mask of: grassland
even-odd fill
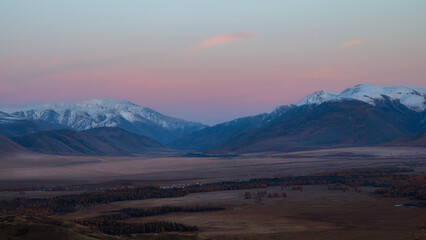
[[[303,186],[303,191],[293,190],[291,186],[284,187],[280,186],[257,189],[191,193],[181,197],[162,198],[127,201],[119,201],[80,208],[76,211],[65,214],[56,214],[46,217],[0,216],[0,239],[201,239],[354,239],[414,239],[413,234],[419,234],[426,219],[426,208],[401,206],[401,204],[418,204],[419,200],[407,198],[383,198],[375,194],[376,187],[362,186],[358,192],[353,188],[332,190],[326,185]],[[21,156],[14,158],[2,159],[0,175],[2,185],[12,184],[17,186],[33,178],[32,184],[63,185],[70,184],[117,184],[124,182],[135,184],[173,184],[256,178],[261,177],[306,175],[314,172],[363,167],[408,167],[415,170],[414,174],[425,175],[426,149],[416,148],[359,148],[291,153],[292,154],[272,153],[260,155],[253,154],[228,158],[220,157],[177,157],[146,158],[140,157],[116,158],[50,156],[43,155]],[[201,212],[177,212],[139,218],[135,217],[123,220],[124,223],[138,223],[163,221],[179,223],[198,227],[199,231],[183,233],[169,232],[115,236],[104,234],[97,230],[74,223],[75,220],[88,218],[110,213],[126,208],[148,209],[161,206],[209,206],[224,207],[224,210]],[[59,195],[95,191],[89,188],[76,191],[26,191],[24,197],[30,198],[37,197],[46,198]],[[23,196],[17,192],[0,192],[0,199],[7,200]],[[248,191],[254,196],[261,191],[267,191],[266,195],[259,200],[258,198],[246,199],[244,194]],[[267,198],[268,193],[278,193],[279,197]],[[287,197],[282,197],[282,192],[286,192]],[[86,171],[77,173],[81,168]]]
[[[155,157],[112,157],[90,156],[65,156],[43,155],[38,154],[6,156],[0,158],[0,187],[16,185],[43,185],[47,186],[81,184],[94,184],[108,182],[127,182],[131,181],[145,184],[192,183],[202,181],[210,181],[240,179],[249,179],[263,177],[305,175],[314,172],[342,169],[372,167],[397,167],[401,166],[416,167],[417,171],[426,172],[425,167],[426,149],[413,147],[376,147],[372,148],[351,148],[285,153],[269,153],[240,155],[229,157],[183,157],[179,156]]]

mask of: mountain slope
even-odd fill
[[[226,143],[234,136],[252,129],[257,128],[263,125],[266,114],[237,119],[232,121],[206,128],[183,137],[178,139],[170,144],[170,146],[180,149],[203,151],[210,149],[219,147]]]
[[[416,86],[379,86],[368,84],[359,84],[359,85],[345,90],[340,93],[335,93],[320,91],[312,93],[297,103],[298,106],[310,104],[318,105],[324,102],[343,100],[358,100],[373,105],[380,101],[387,99],[398,101],[401,104],[414,111],[421,112],[425,111],[426,107],[426,87]]]
[[[387,143],[383,145],[398,146],[411,146],[426,147],[426,130],[422,130],[413,134],[400,138],[388,143]]]
[[[40,132],[34,134],[11,138],[16,142],[36,152],[52,154],[75,155],[126,155],[144,153],[154,150],[158,150],[162,148],[161,144],[149,138],[135,134],[119,128],[114,128],[102,127],[79,132],[71,130],[55,130]]]
[[[69,128],[69,127],[58,124],[45,122],[40,120],[29,120],[2,112],[0,112],[0,134],[9,137],[21,136],[43,131],[59,129],[65,129]]]
[[[330,100],[336,99],[339,94],[337,93],[322,91],[322,90],[313,93],[307,96],[295,104],[298,106],[313,104],[317,105]]]
[[[30,120],[41,120],[53,124],[58,124],[66,126],[74,130],[80,131],[100,127],[119,127],[135,133],[149,137],[163,143],[167,143],[175,139],[206,127],[205,125],[199,123],[186,121],[166,116],[148,108],[144,108],[129,102],[125,101],[107,99],[105,100],[94,99],[77,103],[63,103],[49,104],[29,105],[18,108],[2,109],[12,116]]]
[[[234,137],[226,144],[219,149],[222,151],[287,151],[318,148],[329,147],[352,146],[369,146],[386,142],[412,133],[422,128],[422,115],[409,109],[397,102],[389,100],[384,102],[377,102],[375,106],[356,100],[329,101],[314,107],[305,105],[294,109],[286,114],[286,116],[262,127]]]
[[[85,130],[103,127],[118,127],[134,133],[146,136],[178,149],[202,151],[267,151],[271,150],[284,151],[342,146],[368,146],[385,143],[426,129],[426,87],[414,86],[377,86],[366,84],[361,84],[338,93],[321,91],[308,95],[294,105],[285,105],[277,107],[271,112],[238,119],[210,127],[165,116],[147,108],[143,108],[129,102],[113,100],[91,100],[79,103],[64,103],[28,106],[17,109],[8,109],[9,114],[0,112],[0,133],[9,136],[21,135],[27,132],[35,132],[45,129],[69,127],[74,130]],[[72,139],[82,141],[82,133],[62,131],[60,136],[53,136],[52,140],[58,149],[52,148],[51,152],[79,153],[84,152],[91,154],[126,154],[130,150],[111,150],[112,145],[120,146],[121,142],[115,138],[115,143],[102,147],[106,152],[99,152],[99,146],[88,149],[86,144],[81,146]],[[94,132],[89,131],[90,139],[100,146],[99,139],[93,136]],[[44,146],[40,149],[49,149],[49,146]],[[58,143],[57,139],[63,139],[62,143]],[[63,145],[68,141],[74,143]],[[41,134],[39,137],[48,137]],[[75,146],[69,149],[69,145]]]
[[[426,128],[426,88],[415,86],[390,86],[384,87],[365,84],[361,84],[338,93],[319,91],[307,96],[294,105],[285,105],[275,108],[272,112],[250,117],[243,118],[209,127],[174,141],[171,145],[177,148],[191,149],[199,151],[217,151],[221,152],[232,151],[242,152],[247,151],[267,151],[271,150],[282,151],[343,146],[369,146],[382,143],[396,139]]]
[[[27,152],[29,151],[23,147],[15,142],[4,136],[0,135],[0,155],[12,153],[16,153]]]
[[[220,147],[230,141],[233,137],[251,130],[262,127],[280,116],[284,114],[295,106],[281,106],[268,113],[260,114],[255,116],[236,119],[234,120],[203,129],[178,139],[170,144],[170,146],[180,149],[203,151]]]

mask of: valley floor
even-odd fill
[[[65,215],[54,215],[49,221],[63,222],[63,226],[47,225],[29,228],[33,233],[43,237],[40,231],[48,230],[74,237],[65,239],[74,239],[95,237],[99,239],[230,239],[328,239],[362,239],[366,240],[381,239],[414,239],[412,234],[420,234],[426,214],[426,208],[415,208],[399,206],[394,206],[412,201],[400,198],[379,198],[374,195],[372,187],[363,187],[361,192],[334,190],[330,190],[324,185],[316,186],[303,186],[303,192],[279,187],[270,187],[266,189],[252,189],[248,192],[266,191],[270,193],[286,191],[288,197],[268,198],[263,198],[261,203],[254,199],[244,199],[245,190],[226,191],[190,194],[184,197],[116,202],[110,204],[96,206]],[[198,226],[200,231],[193,233],[177,233],[143,234],[117,237],[108,235],[73,224],[71,220],[99,215],[124,208],[149,208],[159,206],[185,206],[194,204],[204,205],[211,204],[224,207],[222,211],[190,213],[171,213],[158,216],[139,218],[130,218],[127,222],[169,221]],[[9,229],[12,237],[19,230],[13,230],[4,223],[0,223],[0,233],[5,235],[5,229]],[[12,239],[34,239],[24,234],[22,238],[9,238]],[[53,235],[51,238],[34,238],[37,239],[54,239]],[[24,224],[20,227],[28,226]]]
[[[0,156],[0,187],[16,185],[43,185],[48,186],[80,184],[93,184],[116,181],[135,181],[148,184],[189,183],[223,180],[248,179],[263,177],[304,175],[314,172],[342,169],[372,167],[416,167],[416,171],[426,172],[426,148],[414,147],[371,147],[369,148],[350,148],[284,153],[272,153],[248,154],[229,157],[182,157],[178,156],[160,157],[114,157],[92,156],[64,156],[31,154],[31,155]]]
[[[197,239],[201,240],[214,239],[232,240],[237,239],[317,239],[321,240],[344,239],[414,239],[413,234],[420,234],[426,218],[426,208],[407,204],[416,204],[420,201],[408,198],[385,198],[377,196],[374,187],[362,186],[358,192],[353,188],[333,190],[327,185],[304,185],[302,191],[291,186],[277,186],[259,189],[254,189],[192,193],[181,197],[161,198],[127,201],[119,201],[80,208],[76,211],[65,214],[54,214],[47,218],[9,217],[0,217],[0,239],[57,239],[57,235],[64,239]],[[160,157],[156,158],[136,157],[81,157],[32,155],[2,158],[0,166],[0,186],[4,187],[28,185],[41,186],[55,186],[77,184],[116,184],[127,182],[135,184],[174,184],[204,182],[223,180],[250,179],[264,177],[305,175],[315,172],[355,168],[396,167],[407,167],[415,170],[414,174],[426,176],[426,149],[422,148],[354,148],[286,153],[251,154],[226,158],[222,157]],[[122,220],[123,223],[175,222],[191,226],[198,226],[199,231],[183,233],[170,232],[126,235],[118,236],[108,235],[92,228],[79,225],[72,221],[87,219],[127,208],[148,209],[161,206],[212,206],[224,208],[224,210],[199,212],[178,212],[146,217],[134,217]],[[17,197],[39,197],[43,198],[67,194],[95,191],[89,188],[72,191],[26,191],[24,196],[20,192],[0,191],[0,200],[10,200]],[[252,197],[263,191],[267,191],[261,199]],[[276,198],[267,196],[276,193]],[[246,199],[247,191],[251,197]],[[283,191],[288,196],[282,197]]]

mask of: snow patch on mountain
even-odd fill
[[[0,123],[4,123],[13,122],[18,120],[22,120],[22,118],[17,117],[7,113],[3,112],[0,111]]]
[[[298,106],[306,105],[307,104],[311,104],[318,105],[326,101],[332,100],[336,98],[336,97],[339,93],[330,92],[322,91],[317,91],[307,96],[295,104]]]
[[[340,93],[334,93],[321,91],[311,94],[299,101],[296,105],[300,106],[310,104],[318,105],[324,102],[329,101],[353,99],[362,101],[375,106],[376,101],[384,100],[386,97],[392,100],[397,100],[408,108],[418,112],[423,112],[426,108],[426,87],[416,86],[379,86],[368,84],[361,84],[354,87],[346,89]]]

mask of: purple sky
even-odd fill
[[[394,1],[390,0],[352,1],[329,0],[321,1],[275,1],[265,2],[248,0],[232,1],[91,1],[82,0],[21,1],[8,0],[0,2],[0,108],[40,102],[77,101],[93,98],[114,98],[128,100],[142,106],[147,106],[167,115],[212,124],[244,116],[268,111],[278,105],[293,103],[316,90],[339,91],[360,83],[368,83],[382,85],[426,85],[426,13],[426,0]]]

